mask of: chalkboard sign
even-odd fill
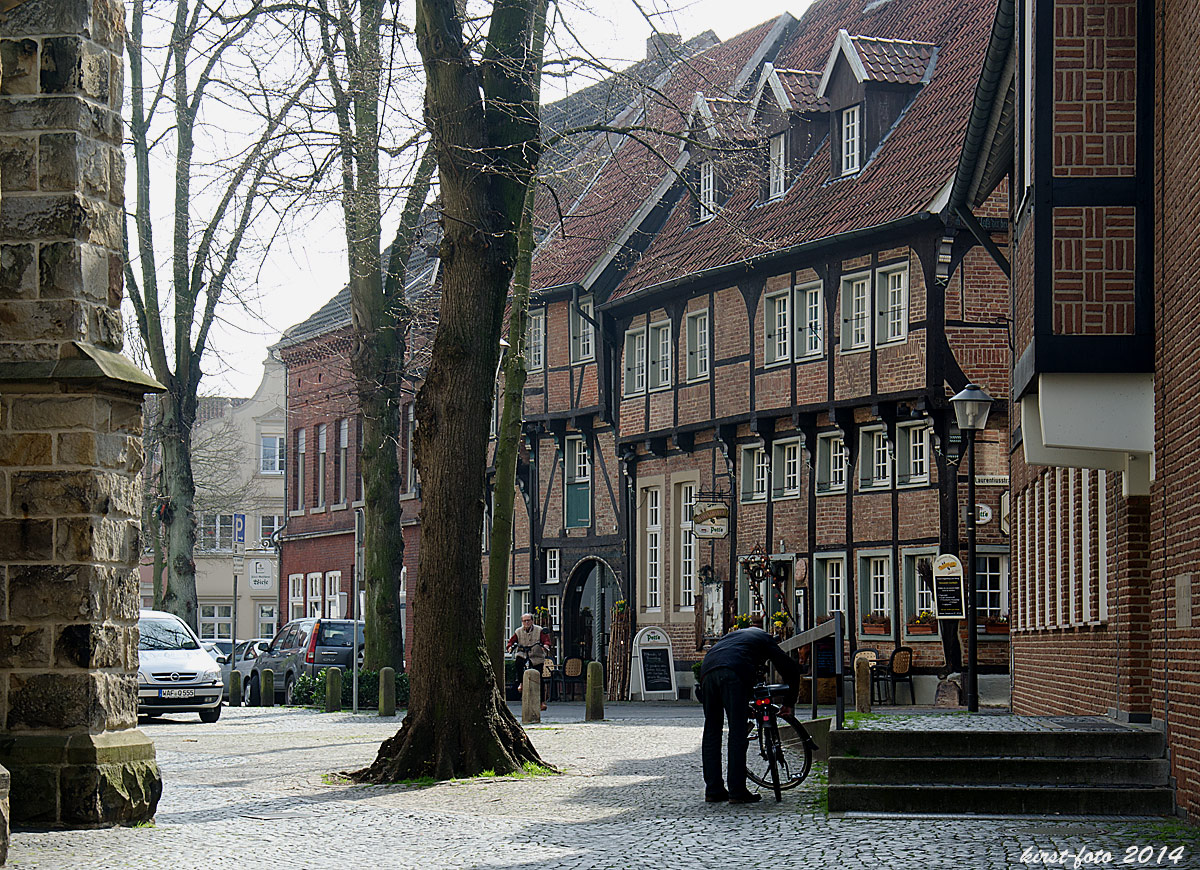
[[[835,676],[834,641],[832,637],[818,639],[815,645],[816,667],[816,676],[821,677]]]
[[[669,649],[663,648],[643,647],[640,651],[642,674],[642,687],[644,692],[673,692],[672,672],[672,663]]]
[[[965,618],[966,597],[962,564],[955,555],[940,555],[933,565],[933,576],[936,618],[956,620]]]

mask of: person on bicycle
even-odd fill
[[[522,687],[524,671],[531,668],[541,672],[546,656],[546,651],[551,642],[550,635],[547,630],[535,624],[533,613],[524,613],[521,618],[521,625],[507,642],[506,652],[516,648],[516,688],[519,693]],[[546,681],[542,682],[542,690],[541,709],[545,711]]]
[[[779,647],[775,639],[761,628],[749,627],[729,632],[715,643],[705,655],[700,674],[705,719],[702,742],[702,757],[706,802],[750,803],[760,800],[760,795],[749,792],[746,785],[747,711],[753,686],[760,668],[769,660],[790,687],[781,709],[781,715],[792,715],[801,676],[799,665]],[[726,788],[721,776],[721,745],[722,723],[726,718],[729,724]]]

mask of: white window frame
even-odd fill
[[[845,560],[844,555],[836,556],[820,556],[816,557],[817,565],[817,572],[825,589],[824,602],[815,603],[817,607],[823,606],[825,614],[831,615],[837,612],[846,613],[846,583]],[[820,615],[820,610],[815,610],[813,615]]]
[[[685,482],[678,485],[679,571],[679,610],[684,611],[693,611],[695,604],[695,594],[698,576],[697,563],[697,542],[693,534],[692,509],[697,498],[698,484],[694,482]]]
[[[880,428],[863,429],[860,434],[860,489],[876,489],[889,487],[892,480],[892,452],[888,442],[886,429]]]
[[[699,175],[698,222],[703,222],[712,218],[716,212],[716,176],[715,165],[712,160],[704,160],[699,167]]]
[[[899,452],[897,460],[898,485],[916,486],[926,484],[930,481],[930,428],[925,422],[897,426],[897,433]]]
[[[286,468],[286,457],[285,436],[278,434],[262,434],[260,438],[260,466],[259,470],[261,474],[282,475]],[[270,456],[268,452],[268,442],[272,443]]]
[[[742,493],[741,502],[746,503],[753,503],[766,501],[770,485],[770,458],[764,445],[752,445],[742,448]]]
[[[800,439],[786,439],[773,444],[773,459],[772,466],[774,474],[773,487],[773,497],[777,499],[798,497],[801,491],[802,467],[802,444]]]
[[[307,617],[320,617],[322,614],[322,599],[321,595],[324,575],[320,572],[312,572],[307,575]]]
[[[907,341],[909,300],[908,281],[908,264],[878,269],[876,275],[876,286],[878,290],[877,310],[880,314],[877,332],[877,344],[882,345]]]
[[[304,510],[307,504],[306,497],[306,464],[307,460],[306,441],[306,429],[302,427],[296,430],[296,493],[295,510]]]
[[[545,551],[546,557],[546,575],[545,582],[548,584],[556,584],[560,582],[561,560],[561,552],[559,548],[549,548]]]
[[[788,290],[765,296],[764,312],[764,364],[769,366],[790,362],[791,358],[792,319],[791,312],[792,292]]]
[[[337,436],[336,451],[334,460],[335,470],[335,504],[344,505],[349,501],[348,486],[348,464],[349,422],[348,418],[343,418],[335,422]]]
[[[594,310],[593,301],[590,295],[579,299],[570,305],[571,349],[571,364],[590,362],[594,359],[594,329],[591,322],[588,318],[594,318]]]
[[[647,379],[646,331],[643,327],[626,331],[624,344],[625,354],[624,396],[629,397],[642,394],[646,391]]]
[[[846,176],[855,173],[860,170],[861,136],[861,103],[842,110],[840,118],[841,128],[841,175]]]
[[[711,345],[709,329],[709,315],[708,308],[688,314],[686,320],[687,352],[687,378],[688,382],[706,379],[710,372],[710,351]]]
[[[977,612],[981,625],[983,620],[992,617],[1007,616],[1009,612],[1009,558],[1006,554],[998,552],[977,552],[976,556],[978,587],[978,607]],[[995,559],[997,571],[985,570],[985,559],[988,563]],[[992,607],[986,602],[989,596],[994,597],[997,603],[997,607]],[[995,581],[994,588],[992,582],[993,577]]]
[[[836,431],[824,433],[818,436],[817,489],[818,494],[838,492],[845,492],[848,460],[843,433]]]
[[[546,608],[549,616],[548,620],[550,624],[547,628],[552,631],[556,631],[560,629],[561,623],[560,619],[561,613],[561,596],[557,595],[547,595],[545,599],[546,603]]]
[[[416,426],[415,409],[415,401],[407,403],[406,410],[405,443],[405,484],[407,493],[415,493],[419,483],[416,472],[414,448],[414,435]]]
[[[773,200],[782,196],[785,190],[786,150],[786,133],[780,133],[769,137],[769,167],[768,171],[769,177],[769,199]]]
[[[342,614],[341,571],[330,571],[325,574],[325,589],[324,616],[328,618],[341,618]]]
[[[797,358],[816,358],[823,355],[823,315],[822,292],[823,286],[821,282],[814,282],[796,287],[794,308],[796,327],[795,351]]]
[[[326,504],[326,492],[328,432],[327,424],[322,423],[317,425],[317,479],[316,508],[324,508]]]
[[[892,577],[890,555],[869,555],[862,558],[864,568],[866,587],[868,594],[867,602],[868,606],[867,613],[884,616],[890,619],[892,615]]]
[[[232,604],[201,603],[198,608],[199,637],[203,640],[230,640],[232,636]]]
[[[268,541],[275,533],[283,528],[286,519],[280,515],[263,514],[259,516],[259,537],[260,541]]]
[[[843,352],[853,352],[868,349],[871,344],[871,272],[865,272],[844,276],[841,282],[843,314],[843,324],[842,347]]]
[[[290,614],[289,621],[303,617],[305,609],[304,602],[304,586],[305,576],[302,572],[289,575],[289,596]]]
[[[644,488],[645,522],[645,545],[646,611],[657,611],[662,609],[661,583],[662,577],[662,518],[661,487],[656,486]]]
[[[201,520],[201,527],[197,543],[197,549],[213,552],[227,552],[233,550],[234,520],[234,514],[203,514]]]
[[[257,605],[257,618],[256,622],[257,636],[262,637],[273,637],[278,627],[278,612],[277,607],[274,603],[268,604],[260,604]]]
[[[671,325],[668,320],[649,325],[647,343],[648,369],[648,390],[655,391],[670,388],[672,381],[672,345]]]
[[[540,371],[544,365],[545,315],[544,310],[529,312],[526,335],[526,371]]]

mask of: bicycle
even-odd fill
[[[539,643],[528,646],[515,644],[509,648],[506,652],[514,648],[517,650],[516,655],[524,661],[524,667],[517,673],[516,685],[519,692],[523,684],[523,679],[524,671],[529,670],[536,670],[541,676],[543,673],[543,665],[532,663],[530,659],[531,653],[535,647],[540,647],[543,651],[544,656],[548,652],[543,644]],[[543,687],[543,698],[545,698],[545,687]]]
[[[793,715],[780,715],[781,707],[774,698],[790,688],[785,684],[760,683],[753,688],[748,713],[748,738],[758,743],[760,760],[756,763],[747,762],[747,777],[759,786],[772,789],[777,802],[782,801],[782,791],[793,788],[805,779],[810,771],[815,742],[800,722]],[[784,719],[784,727],[780,728],[779,719]]]

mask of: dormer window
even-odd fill
[[[780,197],[784,194],[786,161],[785,154],[785,134],[781,133],[770,137],[769,142],[769,199],[775,199]]]
[[[860,166],[861,129],[860,116],[861,105],[855,105],[843,110],[841,114],[841,146],[842,158],[841,175],[847,175],[857,172]]]
[[[713,161],[707,160],[701,163],[699,173],[699,212],[698,219],[702,222],[710,219],[715,215],[716,207],[716,189],[715,166]]]

